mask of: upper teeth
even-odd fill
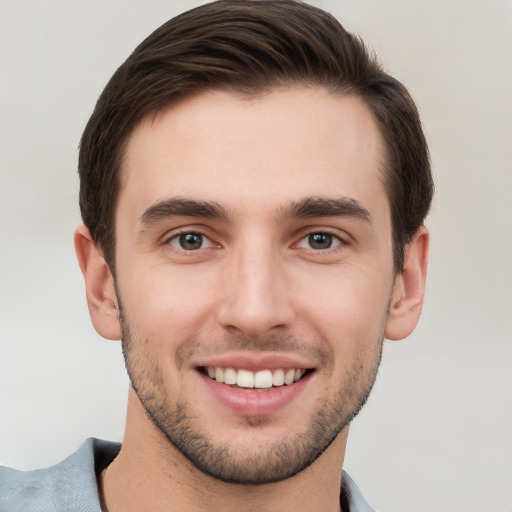
[[[246,388],[256,388],[263,389],[275,386],[289,385],[299,380],[305,373],[305,369],[286,369],[264,370],[255,372],[244,369],[238,369],[219,367],[207,367],[206,370],[209,377],[219,382],[231,385],[236,385]]]

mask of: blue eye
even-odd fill
[[[304,237],[299,243],[299,247],[308,249],[319,250],[325,250],[330,249],[339,245],[343,242],[336,236],[329,233],[321,232],[314,232]]]
[[[311,248],[316,249],[327,249],[331,247],[333,243],[333,236],[329,234],[325,233],[315,233],[308,236],[308,242]]]
[[[203,247],[205,237],[202,234],[190,232],[192,233],[185,233],[179,234],[171,238],[169,242],[172,245],[180,249],[188,251],[192,251],[197,250]]]

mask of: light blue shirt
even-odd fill
[[[121,444],[90,438],[84,442],[76,452],[61,462],[49,468],[29,471],[20,471],[0,466],[0,512],[102,512],[97,487],[97,475],[110,464],[119,452]],[[349,512],[375,512],[367,503],[353,480],[343,471],[343,492],[349,507]]]

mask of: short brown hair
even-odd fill
[[[257,94],[278,87],[298,84],[322,86],[335,93],[356,95],[364,100],[377,119],[386,147],[386,164],[385,183],[391,209],[395,271],[403,268],[404,248],[422,224],[429,210],[433,193],[433,187],[428,149],[417,110],[409,93],[400,82],[383,71],[380,65],[358,37],[346,31],[334,17],[322,10],[295,0],[219,0],[193,9],[168,21],[143,41],[113,75],[100,97],[82,136],[79,159],[80,191],[80,206],[83,220],[113,271],[115,260],[115,209],[121,185],[121,167],[125,148],[130,135],[144,117],[183,97],[209,89],[226,89],[248,94]]]

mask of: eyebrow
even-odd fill
[[[351,217],[363,220],[371,224],[372,218],[368,210],[354,199],[342,197],[343,198],[307,198],[301,201],[291,203],[285,207],[282,213],[283,218],[301,218],[324,217]]]
[[[225,208],[214,202],[199,201],[190,199],[172,198],[155,203],[143,212],[140,218],[142,225],[151,225],[163,220],[179,216],[198,217],[212,219],[217,219],[228,220],[228,214]]]
[[[371,214],[355,200],[351,198],[306,198],[300,201],[292,202],[282,209],[279,216],[284,219],[323,217],[351,217],[363,220],[371,223]],[[156,203],[144,211],[140,218],[142,224],[148,226],[173,217],[193,217],[224,220],[229,220],[230,216],[224,207],[215,202],[178,198],[171,198]]]

